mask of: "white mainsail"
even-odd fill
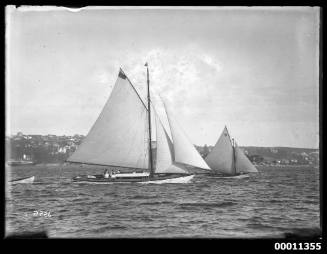
[[[230,136],[228,132],[226,125],[214,148],[205,159],[206,163],[212,168],[210,169],[216,170],[223,173],[233,175],[237,173],[251,173],[258,172],[254,165],[250,161],[239,147],[235,144],[233,148]]]
[[[250,173],[254,173],[258,172],[254,165],[253,165],[240,148],[239,148],[236,143],[235,147],[236,171],[239,172]]]
[[[184,170],[177,165],[173,165],[174,159],[173,144],[169,136],[163,126],[160,120],[158,115],[155,116],[156,122],[156,136],[157,156],[155,172],[156,173],[186,173],[188,172]]]
[[[124,73],[120,71],[117,80],[109,98],[98,118],[82,143],[67,161],[74,162],[135,168],[148,169],[149,165],[148,150],[149,150],[148,137],[147,109],[132,85]]]
[[[219,171],[226,174],[233,174],[235,170],[234,169],[233,147],[231,141],[230,136],[228,132],[226,125],[223,131],[213,149],[205,159],[206,163],[210,166],[211,169]]]
[[[206,163],[190,141],[179,125],[177,121],[173,116],[171,112],[169,111],[164,102],[164,105],[168,119],[171,131],[173,141],[175,162],[179,163],[183,163],[189,165],[200,168],[210,170],[209,166]]]

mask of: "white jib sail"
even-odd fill
[[[235,148],[236,166],[236,172],[253,173],[258,172],[254,165],[253,165],[247,157],[240,148],[236,145]]]
[[[190,165],[196,167],[209,170],[211,169],[209,167],[198,152],[194,146],[187,137],[177,122],[177,121],[173,116],[171,112],[169,111],[164,102],[164,105],[168,119],[171,131],[173,141],[175,161],[179,163],[182,163]]]
[[[223,131],[213,149],[205,159],[206,163],[209,165],[211,169],[219,171],[223,173],[230,174],[234,174],[233,153],[233,149],[230,137],[227,128],[225,127]]]
[[[155,173],[186,173],[188,172],[179,167],[173,164],[174,159],[173,146],[172,142],[169,137],[160,120],[158,115],[155,115],[156,123],[156,139],[157,153],[156,166]]]
[[[67,161],[74,162],[107,165],[136,168],[148,169],[149,162],[148,155],[148,133],[147,110],[134,88],[124,73],[120,71],[119,75],[110,96],[101,113],[86,137],[73,155]]]

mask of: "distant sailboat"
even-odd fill
[[[243,152],[237,145],[235,141],[234,143],[231,139],[226,126],[218,140],[213,149],[207,156],[205,159],[206,162],[210,167],[213,171],[213,174],[218,175],[220,174],[223,177],[228,177],[242,178],[250,176],[246,173],[254,173],[258,172],[254,165],[252,164]]]
[[[83,175],[74,177],[73,181],[77,182],[100,183],[117,183],[128,182],[151,183],[180,183],[189,182],[195,175],[188,173],[186,168],[175,160],[176,154],[183,153],[179,150],[184,149],[173,144],[163,126],[157,114],[155,115],[157,148],[157,155],[156,166],[154,167],[153,163],[151,141],[151,108],[150,104],[149,73],[147,64],[147,70],[148,106],[146,106],[125,73],[120,69],[116,83],[107,102],[95,123],[82,143],[67,161],[74,163],[79,163],[112,167],[127,168],[134,171],[130,173],[110,172],[110,174],[98,175]],[[197,162],[188,160],[190,164],[194,163],[198,166]],[[184,154],[187,158],[192,156],[188,155],[189,151]],[[144,171],[139,173],[136,170]]]

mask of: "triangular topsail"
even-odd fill
[[[173,140],[174,148],[174,150],[175,162],[182,163],[196,167],[204,169],[211,170],[210,169],[206,163],[182,130],[170,111],[169,111],[164,102],[164,105],[168,119],[170,127]]]
[[[236,145],[235,146],[236,167],[236,171],[238,172],[251,173],[255,173],[259,171],[255,168],[255,167],[250,161],[240,148]]]
[[[110,96],[101,113],[86,137],[76,151],[67,161],[92,164],[107,165],[133,168],[148,169],[149,165],[148,150],[149,150],[148,137],[147,109],[132,85],[124,73],[121,70]]]
[[[206,163],[210,166],[211,169],[219,171],[226,174],[233,174],[235,170],[234,169],[234,165],[233,160],[234,162],[233,153],[233,147],[231,141],[230,136],[226,127],[225,127],[223,131],[213,149],[205,159]]]

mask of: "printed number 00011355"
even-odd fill
[[[276,242],[274,245],[275,250],[321,250],[321,243],[303,243],[299,242],[295,243],[289,243],[291,242],[285,243],[284,242],[282,243]]]

